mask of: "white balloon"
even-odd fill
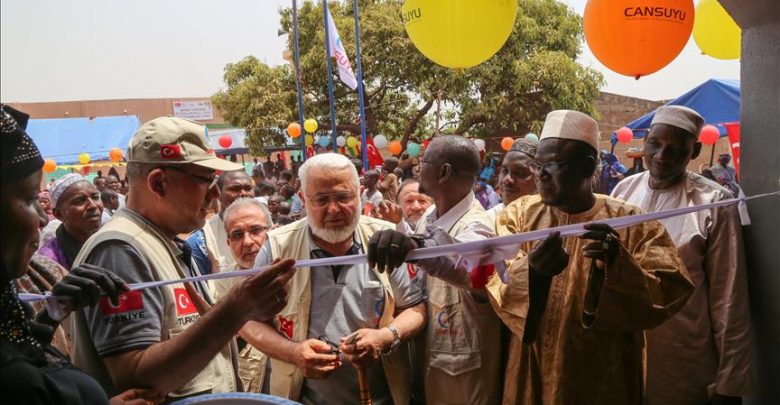
[[[346,138],[343,136],[338,136],[336,140],[337,146],[339,147],[343,147],[346,143]]]
[[[477,146],[478,150],[482,151],[485,150],[486,144],[485,146],[485,141],[482,139],[475,139],[474,142],[475,146]]]
[[[383,135],[377,135],[373,138],[374,142],[374,145],[378,148],[384,148],[386,147],[388,143],[387,138]]]

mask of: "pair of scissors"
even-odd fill
[[[324,336],[319,336],[318,339],[319,340],[327,344],[331,347],[331,350],[327,353],[332,354],[340,355],[341,353],[339,349],[339,345]]]

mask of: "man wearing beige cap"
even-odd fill
[[[689,301],[678,313],[661,325],[647,333],[648,370],[647,395],[649,404],[661,404],[722,403],[740,403],[740,397],[751,393],[751,339],[744,252],[737,206],[732,206],[706,210],[661,220],[677,246],[680,255],[695,285],[695,290]],[[665,106],[657,110],[644,143],[645,159],[649,171],[626,179],[617,185],[612,195],[651,212],[707,204],[731,198],[728,190],[696,173],[686,170],[688,163],[697,157],[701,149],[697,137],[705,120],[695,111],[683,106]]]
[[[216,304],[209,308],[212,299],[203,283],[180,283],[126,292],[121,298],[118,307],[103,299],[98,306],[84,309],[73,318],[73,358],[75,364],[99,380],[110,396],[129,387],[145,387],[170,400],[204,393],[240,391],[241,387],[236,375],[233,337],[248,320],[269,321],[287,303],[283,285],[292,277],[292,261],[286,259],[265,273],[244,279]],[[144,123],[129,144],[127,173],[131,196],[126,207],[116,212],[111,220],[85,243],[74,264],[89,263],[108,269],[130,283],[180,279],[197,273],[188,248],[176,235],[190,232],[204,225],[207,209],[218,196],[215,170],[237,170],[240,166],[217,158],[207,142],[204,127],[192,121],[163,117]]]
[[[494,276],[487,286],[490,300],[499,316],[512,332],[504,386],[504,403],[571,404],[575,403],[616,404],[641,403],[644,390],[644,330],[660,325],[685,303],[693,288],[671,240],[661,224],[651,221],[616,231],[605,224],[586,225],[587,232],[581,237],[562,237],[556,231],[539,243],[523,243],[515,259],[508,261],[510,283],[504,284]],[[509,205],[499,215],[496,228],[499,236],[643,213],[641,209],[607,196],[593,194],[590,181],[597,164],[598,126],[595,120],[581,112],[560,110],[551,112],[546,119],[536,155],[530,166],[535,174],[539,195],[522,197]]]

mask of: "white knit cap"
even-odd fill
[[[69,173],[58,179],[55,183],[51,189],[49,189],[52,206],[56,207],[58,201],[68,188],[74,184],[81,181],[87,181],[85,177],[79,174],[75,173]]]
[[[557,110],[549,113],[546,118],[544,124],[541,134],[540,142],[546,138],[556,138],[576,140],[586,143],[591,146],[594,150],[598,151],[599,137],[599,132],[598,123],[591,117],[581,112],[570,110]]]
[[[684,106],[673,105],[659,107],[656,111],[650,126],[658,123],[665,124],[680,128],[684,130],[698,138],[701,129],[704,124],[704,119],[699,113],[692,109]]]

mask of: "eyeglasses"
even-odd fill
[[[331,194],[322,194],[312,197],[307,197],[310,201],[312,205],[319,208],[323,208],[329,206],[331,202],[335,202],[340,205],[345,206],[355,203],[355,193],[333,193]]]
[[[531,172],[535,175],[539,175],[543,170],[550,174],[554,174],[563,167],[574,162],[584,159],[594,160],[594,156],[584,156],[576,158],[567,160],[549,162],[542,164],[532,160],[529,164],[529,168]]]
[[[214,174],[210,177],[201,176],[185,170],[175,166],[162,166],[161,169],[170,169],[187,175],[193,178],[202,183],[207,184],[209,189],[214,186],[217,182],[219,177],[217,174]]]
[[[258,237],[264,235],[271,228],[267,226],[256,225],[251,227],[247,230],[235,230],[229,233],[228,238],[231,242],[241,242],[244,238],[245,234],[249,233],[250,237]]]
[[[529,168],[532,173],[536,175],[540,174],[543,170],[550,174],[554,174],[560,169],[571,163],[574,160],[565,160],[563,161],[554,161],[541,164],[535,161],[529,162]]]

